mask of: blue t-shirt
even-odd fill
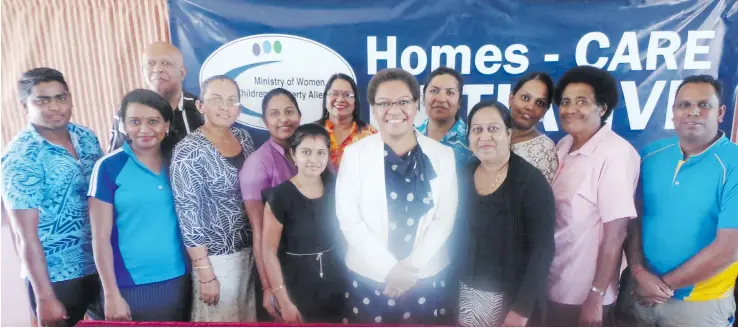
[[[87,195],[114,205],[114,222],[110,239],[113,251],[115,274],[119,286],[132,286],[164,281],[178,277],[185,273],[185,261],[182,240],[174,205],[173,193],[170,185],[167,167],[163,165],[158,174],[150,170],[138,160],[128,144],[124,143],[123,147],[111,152],[96,163]]]
[[[75,152],[79,155],[77,160],[64,148],[49,142],[36,132],[35,128],[30,125],[24,129],[11,141],[2,157],[3,200],[6,207],[13,210],[35,209],[39,211],[38,236],[44,251],[50,282],[70,281],[96,272],[92,249],[87,197],[85,193],[94,164],[103,154],[96,135],[87,128],[70,123],[67,126]]]
[[[648,145],[641,152],[642,159],[639,191],[643,201],[642,228],[643,251],[650,269],[659,275],[663,275],[675,269],[686,262],[704,248],[713,242],[719,229],[738,229],[738,145],[733,144],[724,135],[701,154],[692,156],[685,161],[677,137],[661,140]],[[715,276],[699,283],[677,290],[674,297],[680,299],[692,301],[702,301],[722,298],[732,292],[738,272],[738,261]]]

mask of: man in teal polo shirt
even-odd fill
[[[618,301],[619,323],[625,325],[648,326],[726,326],[733,324],[735,308],[734,290],[738,268],[737,258],[738,250],[738,146],[730,142],[718,127],[727,109],[722,103],[720,83],[709,75],[687,77],[679,87],[673,107],[673,120],[677,137],[657,141],[645,147],[641,153],[641,172],[639,194],[642,204],[639,219],[632,222],[627,248],[630,275],[624,276],[623,291]]]

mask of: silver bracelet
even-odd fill
[[[596,293],[603,297],[605,297],[606,293],[603,291],[599,289],[594,286],[592,286],[591,291]]]

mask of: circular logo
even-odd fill
[[[284,88],[294,94],[302,113],[302,122],[312,122],[318,120],[322,114],[323,93],[328,79],[334,73],[344,73],[357,80],[353,70],[345,59],[330,48],[318,42],[298,36],[282,34],[259,34],[238,39],[228,43],[215,50],[203,63],[199,76],[200,82],[214,75],[226,75],[234,79],[240,87],[241,99],[241,112],[237,122],[250,127],[266,130],[262,117],[261,102],[266,93],[275,88]]]

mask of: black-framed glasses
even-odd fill
[[[393,101],[387,101],[385,100],[378,102],[375,103],[374,106],[380,109],[384,110],[388,110],[394,106],[396,106],[401,109],[407,109],[412,106],[412,104],[415,102],[411,99],[399,99],[401,100]]]

